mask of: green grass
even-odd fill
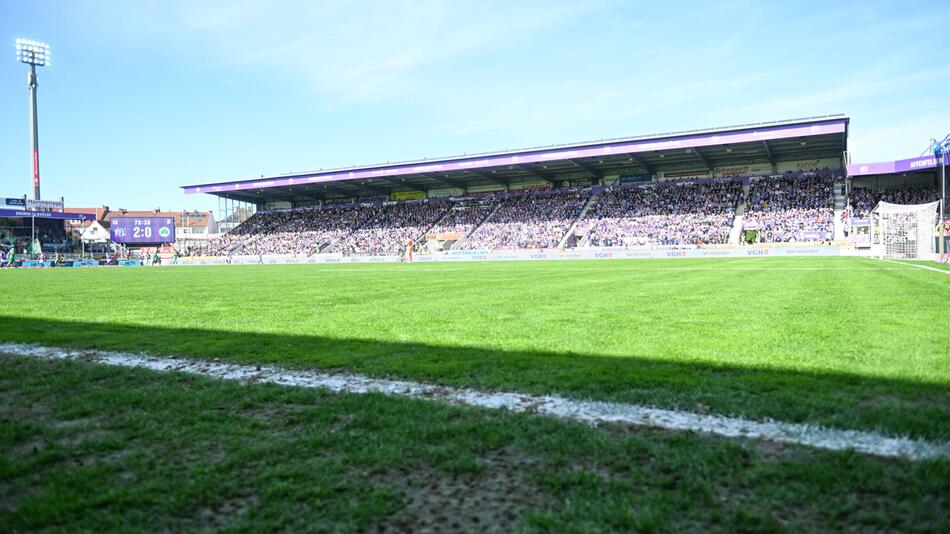
[[[28,270],[0,272],[4,305],[0,317],[0,340],[150,352],[289,366],[344,369],[376,376],[400,377],[456,385],[643,403],[666,407],[888,432],[941,440],[950,439],[950,330],[947,326],[950,277],[921,269],[860,258],[760,258],[753,259],[383,265],[318,265]]]
[[[927,266],[938,269],[946,271],[950,271],[950,264],[939,263],[932,261],[901,260],[902,263],[914,264]]]
[[[950,527],[950,462],[913,463],[764,443],[612,426],[595,429],[545,418],[372,395],[331,394],[317,390],[217,381],[185,374],[166,374],[72,362],[40,361],[0,356],[0,531],[189,531],[207,529],[312,531],[437,530],[589,532],[606,531],[947,531]],[[141,275],[153,280],[186,274],[185,270]]]

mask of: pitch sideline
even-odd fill
[[[323,388],[335,392],[363,394],[372,393],[411,398],[424,399],[452,404],[493,409],[505,409],[518,413],[532,413],[594,425],[602,423],[617,423],[679,431],[691,431],[731,438],[758,439],[836,451],[849,450],[876,456],[921,460],[950,457],[950,443],[940,443],[903,437],[893,437],[874,432],[828,428],[814,425],[773,421],[757,421],[711,414],[707,415],[632,404],[577,400],[551,395],[538,396],[508,392],[489,392],[408,381],[376,379],[358,375],[284,370],[273,367],[230,364],[181,358],[166,358],[130,353],[73,349],[14,343],[0,343],[0,354],[56,360],[78,360],[93,363],[133,368],[142,368],[160,372],[177,371],[219,379],[311,388]]]
[[[934,267],[923,265],[911,263],[902,262],[894,260],[886,259],[882,261],[884,261],[901,265],[903,266],[920,268],[940,273],[946,275],[950,275],[950,270],[939,269]]]

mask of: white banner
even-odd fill
[[[29,210],[62,210],[64,207],[63,203],[59,201],[37,200],[26,199],[26,208]]]
[[[414,256],[414,262],[519,261],[591,259],[666,259],[689,258],[741,257],[834,256],[853,254],[852,250],[845,251],[839,246],[813,246],[804,246],[666,249],[653,250],[647,249],[587,249],[561,250],[553,249],[494,251],[467,250],[438,254],[418,254]],[[210,265],[231,264],[267,264],[392,263],[402,261],[401,256],[344,256],[336,254],[319,254],[311,256],[278,255],[189,258],[180,258],[177,264],[206,264]]]

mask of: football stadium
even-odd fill
[[[59,191],[40,197],[39,161],[34,143],[32,196],[7,181],[0,213],[0,288],[0,531],[384,531],[388,532],[811,531],[947,531],[950,526],[950,226],[946,190],[950,140],[919,136],[927,152],[898,160],[852,161],[851,116],[835,114],[737,125],[239,179],[178,182],[183,197],[213,201],[219,209],[204,212],[91,208],[68,204]],[[43,43],[22,41],[23,63],[42,67]]]

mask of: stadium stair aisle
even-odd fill
[[[445,213],[434,222],[423,230],[420,235],[413,238],[415,244],[414,249],[416,252],[420,252],[424,250],[428,240],[424,239],[427,234],[434,228],[443,222],[452,212],[455,202],[452,202],[449,207],[445,212]]]
[[[578,215],[562,237],[558,244],[558,248],[564,248],[565,245],[570,236],[572,235],[580,221],[584,218],[591,207],[597,195],[593,193],[588,199],[584,206]]]
[[[733,224],[727,242],[730,244],[737,245],[740,243],[741,235],[749,190],[749,185],[744,183],[742,189],[743,193],[736,208]]]
[[[834,240],[841,240],[845,239],[843,226],[841,218],[843,212],[847,204],[847,200],[844,191],[844,183],[836,180],[834,184]]]
[[[239,241],[233,244],[228,248],[227,253],[229,255],[239,251],[243,249],[245,243],[247,243],[250,238],[246,238]]]
[[[476,226],[467,234],[457,241],[451,246],[449,250],[453,250],[457,247],[463,244],[468,240],[469,236],[473,235],[477,231],[497,213],[503,204],[505,202],[503,201],[498,202],[493,210]]]

